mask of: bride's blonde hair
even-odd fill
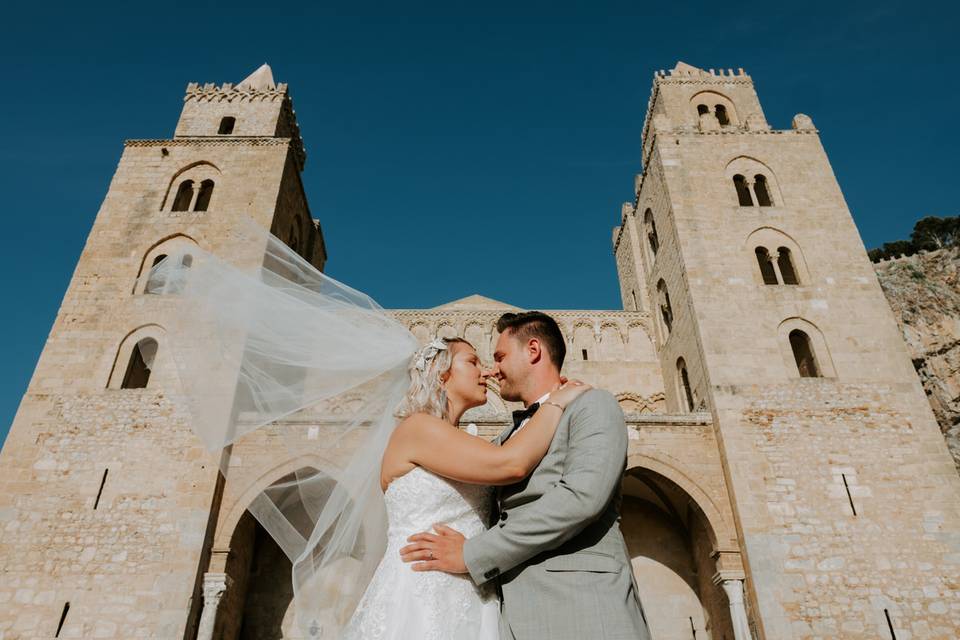
[[[396,418],[403,419],[416,413],[425,413],[443,419],[448,419],[448,408],[446,392],[442,385],[441,377],[450,370],[454,358],[450,345],[458,343],[474,348],[467,340],[457,337],[450,338],[436,338],[416,352],[413,356],[408,369],[411,381],[408,390],[395,413]]]

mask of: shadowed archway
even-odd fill
[[[658,640],[733,640],[733,635],[727,600],[721,588],[713,583],[716,562],[712,556],[716,545],[716,537],[705,514],[692,497],[678,485],[661,474],[643,467],[635,467],[628,470],[623,479],[622,529],[652,636]]]

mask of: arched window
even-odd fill
[[[655,257],[659,248],[659,241],[654,219],[651,209],[648,208],[645,212],[644,219],[647,230],[647,237],[650,248],[651,249],[652,257]]]
[[[704,115],[708,113],[709,113],[709,109],[707,105],[705,104],[698,104],[697,107],[697,111],[700,116]]]
[[[763,174],[757,174],[754,178],[754,190],[757,200],[759,206],[771,206],[772,204],[766,178]]]
[[[821,373],[814,354],[810,337],[800,329],[795,329],[789,332],[789,340],[794,356],[799,373],[801,377],[821,377]]]
[[[752,198],[745,178],[742,174],[733,175],[733,179],[738,199],[739,206],[753,206]]]
[[[778,285],[778,280],[768,250],[764,247],[758,246],[755,250],[764,285]]]
[[[183,211],[188,211],[193,197],[193,190],[194,184],[192,180],[184,180],[178,187],[174,201],[171,210],[176,212]]]
[[[235,117],[228,116],[222,118],[219,125],[218,134],[227,135],[232,133],[234,129],[236,120]]]
[[[151,368],[155,359],[158,345],[156,340],[152,338],[144,338],[137,343],[132,350],[126,372],[121,385],[121,389],[139,389],[147,387],[151,372]]]
[[[788,247],[782,246],[778,248],[778,266],[785,285],[795,285],[799,284],[797,274],[794,266],[791,252]]]
[[[730,123],[729,117],[727,113],[726,107],[722,104],[716,104],[715,107],[715,114],[718,121],[720,125],[729,125]]]
[[[664,279],[660,279],[657,285],[658,299],[661,315],[666,331],[669,332],[672,330],[673,315],[668,292]]]
[[[681,356],[677,361],[677,372],[681,395],[681,402],[685,404],[681,409],[688,412],[694,411],[694,400],[687,370],[684,359]]]
[[[151,273],[144,290],[144,294],[154,294],[162,292],[164,281],[160,275]],[[151,266],[151,270],[167,257],[164,253],[155,257]]]
[[[207,211],[210,203],[214,186],[213,180],[207,179],[201,182],[199,191],[194,209],[194,211]]]

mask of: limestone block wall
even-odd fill
[[[287,226],[301,215],[308,258],[321,263],[325,254],[319,228],[309,216],[298,177],[289,138],[129,141],[83,251],[0,458],[0,604],[0,632],[7,638],[52,637],[67,602],[70,606],[60,637],[181,637],[199,612],[199,577],[206,560],[219,498],[218,461],[202,450],[176,400],[179,385],[165,340],[164,324],[176,311],[176,296],[146,295],[140,280],[167,245],[196,245],[242,264],[259,264],[263,249],[242,241],[245,216],[268,228],[276,217]],[[147,389],[120,389],[133,346],[143,337],[154,338],[159,344]],[[213,194],[205,211],[172,211],[172,194],[185,176],[214,180]]]
[[[70,606],[60,638],[86,638],[181,637],[191,602],[213,500],[218,470],[216,457],[203,450],[188,428],[182,407],[162,390],[114,390],[110,391],[27,396],[4,448],[0,465],[0,631],[5,639],[53,638],[66,603]]]
[[[902,341],[815,131],[795,129],[790,131],[660,132],[653,147],[673,202],[673,220],[712,399],[728,484],[735,507],[759,621],[767,638],[874,637],[887,632],[887,615],[900,632],[938,638],[951,637],[958,624],[954,611],[958,570],[954,545],[960,532],[960,486],[949,460]],[[800,285],[764,285],[754,250],[761,243],[792,247]],[[773,206],[739,206],[729,171],[739,161],[768,176]],[[787,332],[800,327],[809,335],[824,378],[800,379]],[[856,501],[865,502],[854,516]]]
[[[743,544],[766,638],[807,638],[820,637],[875,638],[888,636],[888,614],[898,637],[954,638],[960,623],[957,585],[960,581],[960,503],[954,468],[930,422],[929,409],[919,405],[911,385],[858,384],[818,379],[806,379],[775,385],[734,386],[716,396],[724,454],[728,462]]]

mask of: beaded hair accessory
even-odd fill
[[[436,356],[438,352],[447,350],[449,348],[442,338],[434,338],[431,342],[424,346],[418,353],[415,362],[415,368],[421,371],[425,371],[429,363]]]

